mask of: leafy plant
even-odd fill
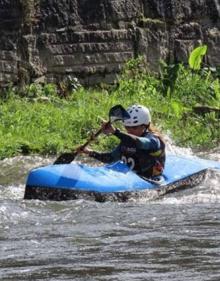
[[[203,57],[206,55],[207,49],[207,45],[202,45],[204,46],[200,46],[194,49],[191,53],[189,57],[189,60],[188,60],[190,68],[194,70],[199,70],[201,69],[201,65]]]
[[[164,62],[161,62],[161,70],[160,74],[161,78],[163,95],[171,97],[173,94],[178,77],[180,66],[180,64],[174,64],[168,65]]]

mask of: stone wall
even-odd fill
[[[145,57],[148,67],[153,70],[157,70],[159,60],[165,60],[169,62],[186,61],[191,50],[200,44],[208,44],[207,63],[213,66],[220,65],[220,5],[218,0],[52,0],[0,0],[0,84],[3,85],[11,82],[20,84],[32,82],[37,78],[43,76],[49,81],[57,81],[67,75],[77,76],[83,84],[90,85],[101,82],[111,83],[126,61],[140,54]]]

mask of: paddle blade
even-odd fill
[[[112,107],[109,112],[109,118],[110,122],[112,122],[120,120],[125,120],[130,118],[130,116],[128,112],[120,105],[115,105],[117,106]]]
[[[77,154],[76,152],[68,153],[69,152],[61,154],[56,160],[55,160],[53,164],[55,165],[58,164],[68,164],[72,162],[75,158]]]

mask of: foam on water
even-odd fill
[[[24,188],[24,184],[20,184],[16,185],[4,185],[6,186],[0,185],[0,199],[11,200],[18,200],[22,198],[23,196]]]
[[[206,179],[200,185],[184,191],[182,191],[178,193],[174,193],[170,195],[168,195],[161,199],[161,201],[165,204],[182,204],[215,203],[220,203],[220,172],[218,171],[209,171],[206,176]]]
[[[53,159],[36,156],[18,156],[11,158],[7,158],[0,162],[0,200],[5,199],[16,200],[23,199],[24,192],[26,179],[28,172],[32,169],[43,165],[47,165],[51,163]]]

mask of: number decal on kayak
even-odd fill
[[[121,160],[127,165],[129,166],[131,170],[133,170],[135,166],[135,160],[132,158],[131,157],[127,158],[124,156],[122,156]]]

